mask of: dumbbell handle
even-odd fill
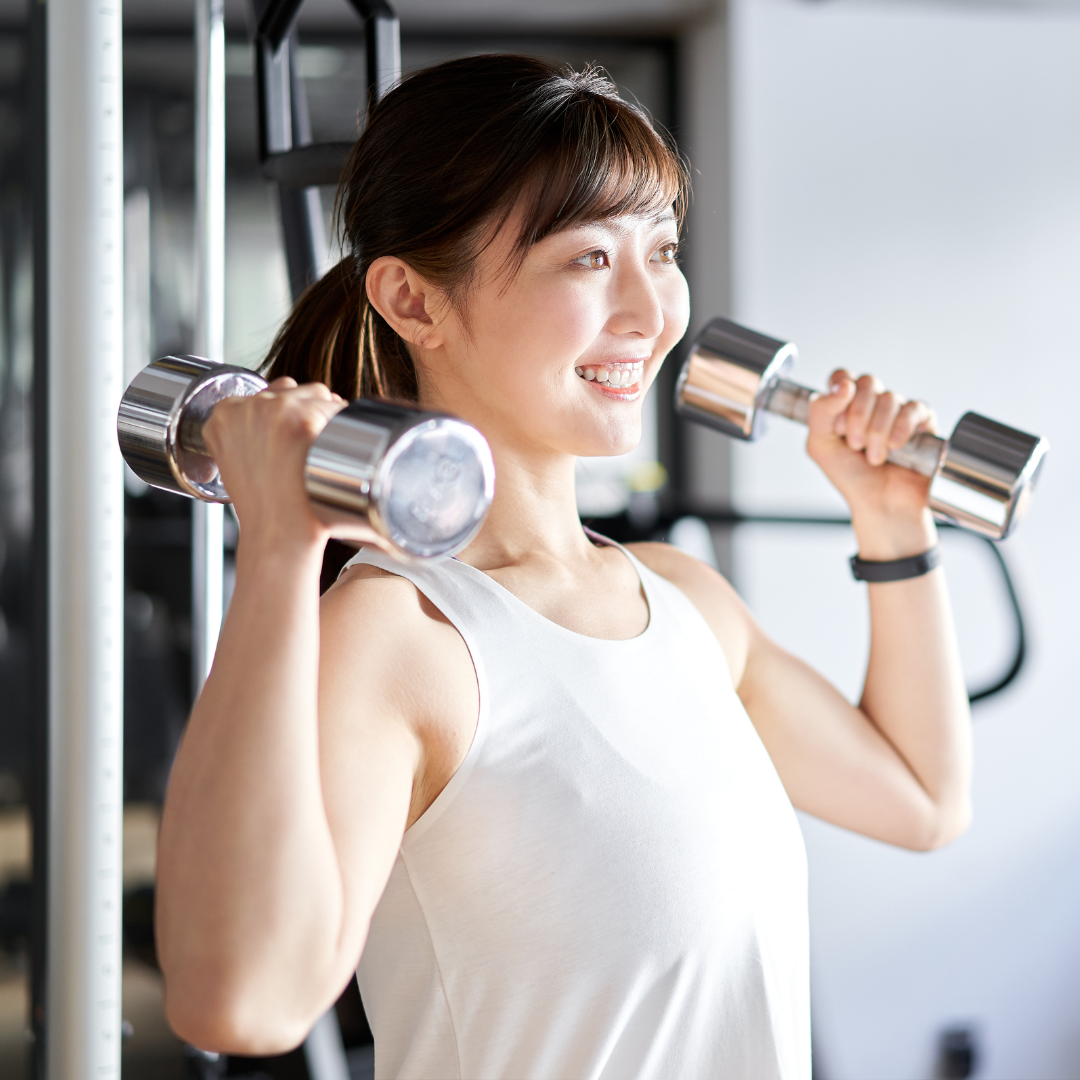
[[[928,478],[934,478],[947,446],[947,440],[928,432],[917,432],[905,445],[890,450],[887,456],[889,462],[912,470]],[[810,399],[817,391],[782,378],[776,380],[764,405],[765,410],[804,425],[808,424]]]

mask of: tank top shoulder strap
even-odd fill
[[[680,648],[696,650],[711,663],[723,656],[724,665],[717,668],[721,678],[730,680],[730,671],[726,657],[714,632],[694,602],[675,584],[643,563],[630,549],[586,528],[586,532],[595,541],[615,547],[625,554],[636,570],[650,610],[650,628],[655,628],[661,637],[669,635],[669,640],[679,640]]]
[[[346,563],[342,571],[356,565],[371,565],[409,581],[442,612],[461,633],[472,651],[473,644],[471,630],[476,627],[488,625],[502,614],[499,594],[493,589],[484,587],[486,576],[453,558],[425,560],[400,561],[374,548],[362,547],[355,556]]]
[[[587,527],[583,526],[585,532],[594,543],[616,548],[629,560],[637,574],[650,611],[650,627],[658,621],[666,621],[673,605],[677,612],[683,613],[683,603],[693,609],[693,605],[680,589],[643,563],[633,552],[623,545]]]

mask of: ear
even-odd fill
[[[441,342],[437,327],[437,316],[442,298],[440,292],[401,259],[391,256],[376,258],[368,269],[366,277],[366,290],[369,302],[402,339],[420,348],[429,349],[437,347]]]

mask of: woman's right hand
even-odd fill
[[[305,488],[304,472],[308,451],[331,418],[347,403],[322,383],[298,384],[289,376],[274,380],[265,391],[250,397],[226,398],[217,404],[203,431],[204,440],[220,471],[222,480],[235,508],[247,551],[264,547],[277,552],[324,546],[331,532],[386,549],[386,542],[365,523],[331,530],[314,512]]]

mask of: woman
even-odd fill
[[[211,676],[194,710],[171,777],[159,844],[158,936],[169,1020],[184,1038],[209,1049],[267,1053],[295,1046],[358,970],[382,1077],[495,1078],[808,1077],[809,1053],[805,856],[792,806],[889,843],[926,850],[957,836],[969,820],[969,716],[941,571],[869,587],[873,646],[859,707],[765,637],[728,584],[712,570],[662,543],[620,548],[582,530],[573,496],[575,457],[628,452],[640,438],[641,399],[689,321],[687,289],[676,259],[685,183],[678,158],[600,73],[561,73],[531,58],[497,56],[455,61],[414,75],[377,105],[346,169],[341,203],[349,255],[303,297],[272,350],[267,393],[219,405],[205,432],[241,521],[236,587]],[[357,393],[385,393],[462,416],[486,434],[497,466],[497,495],[483,530],[456,560],[402,567],[361,527],[364,548],[319,603],[318,584],[327,531],[311,514],[301,481],[306,450],[331,415]],[[807,450],[849,502],[861,558],[891,562],[934,547],[925,479],[884,463],[887,451],[934,422],[927,408],[839,371],[812,405]]]

